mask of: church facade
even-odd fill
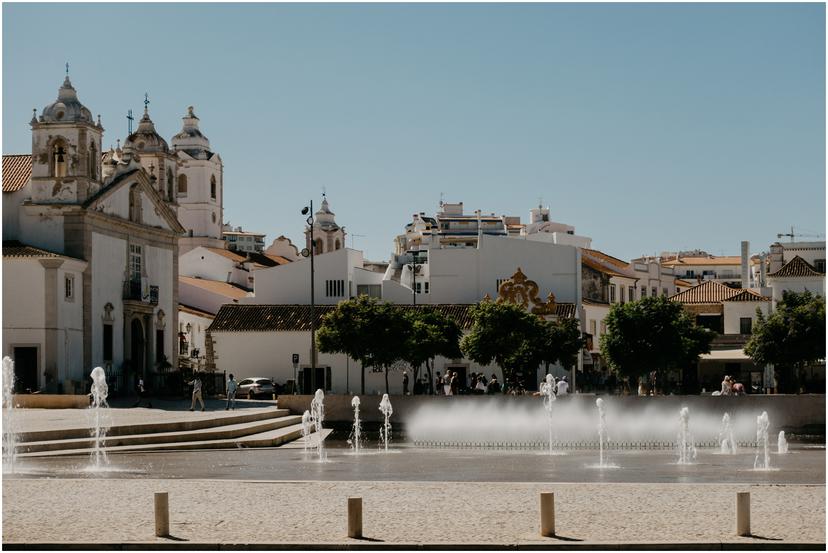
[[[189,107],[181,132],[172,138],[172,147],[156,132],[147,105],[137,128],[118,148],[102,153],[103,126],[80,101],[67,73],[57,99],[31,118],[32,150],[30,155],[3,156],[3,267],[3,354],[15,360],[19,391],[75,392],[83,390],[92,367],[103,366],[115,391],[130,392],[136,379],[177,366],[179,331],[178,265],[180,249],[206,244],[221,247],[222,163],[198,128],[198,119]]]

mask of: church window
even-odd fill
[[[137,223],[141,223],[141,195],[139,186],[136,184],[131,187],[129,194],[129,220]]]
[[[315,254],[319,254],[323,253],[323,243],[321,239],[317,239],[315,242],[315,247],[314,252]]]
[[[65,141],[59,140],[54,143],[53,152],[52,176],[57,177],[64,177],[67,175],[68,159],[68,153]]]
[[[212,215],[212,222],[215,223],[217,219],[216,213],[214,212],[210,215]]]
[[[178,177],[177,192],[179,196],[187,196],[187,176],[184,174],[180,174]]]
[[[64,295],[65,301],[74,301],[74,276],[67,274],[64,281],[65,285],[64,288]]]
[[[217,190],[216,179],[214,175],[212,175],[211,178],[211,197],[214,201],[215,200],[217,196]]]
[[[97,178],[97,170],[98,156],[94,141],[90,144],[89,155],[89,177],[93,180]]]
[[[338,238],[335,242],[335,250],[339,250],[341,247],[341,245],[339,240]]]
[[[130,244],[129,249],[129,269],[130,281],[135,282],[140,282],[142,274],[142,245]]]

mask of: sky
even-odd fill
[[[666,251],[702,249],[716,255],[739,255],[739,241],[750,240],[752,253],[766,250],[779,233],[825,234],[825,7],[821,4],[359,4],[2,4],[2,153],[31,152],[30,116],[55,100],[67,63],[81,102],[102,118],[106,147],[127,136],[127,110],[141,114],[146,91],[157,131],[168,140],[179,130],[188,105],[194,105],[203,130],[224,162],[224,220],[267,235],[267,243],[282,234],[304,245],[302,208],[325,191],[338,223],[351,235],[345,241],[374,260],[388,260],[394,239],[417,212],[437,212],[439,201],[463,202],[467,211],[522,216],[540,202],[550,207],[552,218],[593,239],[593,247],[624,259]]]

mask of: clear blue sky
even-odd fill
[[[7,4],[3,4],[3,153],[29,153],[31,111],[54,101],[68,59],[73,83],[86,106],[103,117],[106,146],[125,136],[127,108],[140,114],[144,92],[150,92],[150,112],[160,133],[169,139],[178,130],[187,105],[195,105],[203,129],[225,162],[225,220],[248,229],[302,240],[301,207],[325,189],[338,222],[359,236],[353,243],[372,259],[388,259],[394,238],[417,211],[435,212],[442,191],[446,201],[463,201],[467,209],[526,217],[541,196],[556,220],[574,225],[578,233],[593,237],[593,246],[623,259],[664,250],[702,248],[716,254],[739,254],[739,240],[750,239],[752,251],[760,251],[793,225],[804,232],[825,233],[825,9],[822,4],[518,5]]]

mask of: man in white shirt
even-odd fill
[[[562,379],[557,382],[556,394],[559,396],[568,394],[568,385],[567,378],[565,375]]]
[[[201,403],[201,411],[205,411],[205,406],[204,402],[202,398],[202,383],[200,378],[196,372],[192,381],[188,382],[189,385],[193,385],[193,389],[192,400],[190,411],[193,411],[197,401]]]
[[[235,397],[237,389],[237,383],[234,379],[234,375],[231,373],[227,382],[226,391],[227,389],[227,399],[226,410],[233,409],[234,411],[235,405]]]

